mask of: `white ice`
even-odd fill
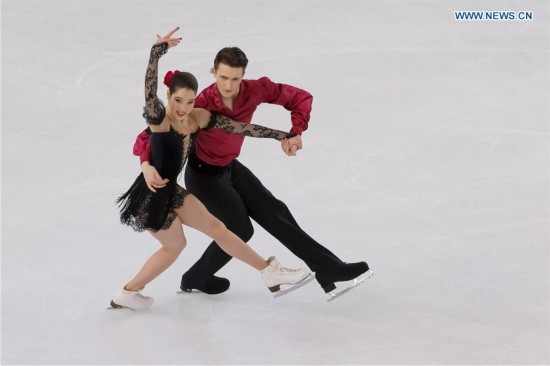
[[[1,362],[6,365],[43,364],[537,364],[550,364],[549,190],[550,12],[548,1],[365,1],[353,0],[209,1],[3,0],[2,5],[2,245]],[[209,72],[216,51],[225,46],[239,45],[250,59],[247,78],[267,77],[311,91],[315,98],[309,129],[303,135],[304,147],[295,158],[285,157],[276,141],[247,139],[240,157],[275,195],[287,203],[302,228],[346,261],[366,260],[376,272],[373,278],[336,301],[325,303],[326,295],[315,282],[279,299],[273,299],[254,270],[233,259],[219,274],[231,280],[231,290],[221,295],[177,294],[181,274],[197,260],[210,240],[203,235],[187,229],[188,246],[176,263],[143,291],[156,299],[149,311],[105,310],[113,296],[159,246],[148,233],[138,234],[120,224],[114,199],[127,189],[139,171],[138,161],[131,153],[134,137],[145,127],[142,117],[144,73],[152,41],[175,26],[182,26],[183,43],[161,59],[160,73],[176,68],[194,72],[203,88],[214,81]],[[532,21],[454,21],[454,10],[532,11]],[[250,245],[264,256],[275,255],[288,267],[304,264],[258,226]],[[253,122],[281,129],[290,128],[289,113],[279,106],[262,105]]]

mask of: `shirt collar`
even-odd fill
[[[226,108],[222,100],[222,98],[217,88],[217,87],[216,83],[214,83],[210,86],[211,90],[211,94],[215,103],[216,108],[219,110]],[[247,91],[247,84],[244,79],[241,82],[238,95],[234,102],[234,103],[242,99]]]

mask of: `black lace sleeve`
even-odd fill
[[[145,104],[143,116],[146,120],[147,124],[158,125],[161,123],[165,115],[165,108],[162,102],[157,96],[158,78],[158,61],[162,55],[166,53],[168,49],[168,43],[154,44],[151,50],[150,57],[145,76]]]
[[[233,121],[233,120],[216,112],[211,112],[210,120],[207,128],[214,128],[237,134],[244,136],[263,138],[271,138],[279,140],[296,136],[296,134],[273,129],[258,125]]]

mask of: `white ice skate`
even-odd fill
[[[329,297],[327,300],[327,302],[334,300],[357,287],[368,279],[373,276],[374,272],[373,270],[369,270],[366,272],[361,276],[353,280],[352,284],[348,287],[342,290],[338,291],[334,290],[329,293]]]
[[[153,301],[152,297],[142,295],[139,291],[128,291],[123,288],[118,294],[114,296],[110,303],[111,307],[108,309],[113,309],[128,308],[132,310],[142,310],[148,308],[152,305]]]
[[[269,266],[261,271],[263,281],[271,292],[274,293],[274,297],[278,297],[288,293],[310,282],[314,278],[310,271],[304,268],[298,269],[289,269],[281,266],[274,256],[270,256],[268,259]],[[290,285],[292,286],[281,291],[281,285]]]

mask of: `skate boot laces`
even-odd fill
[[[283,267],[279,265],[278,268],[279,271],[278,272],[282,275],[293,275],[293,276],[299,273],[303,273],[303,269],[295,269]]]
[[[152,298],[150,296],[146,296],[142,294],[138,291],[136,291],[134,295],[144,300],[148,300]]]

